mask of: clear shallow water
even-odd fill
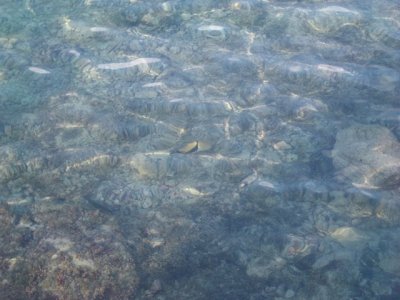
[[[400,214],[399,186],[400,178],[400,100],[400,3],[396,1],[187,1],[4,1],[0,5],[0,270],[2,298],[10,299],[398,299],[400,292],[399,236]]]

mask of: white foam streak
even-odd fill
[[[121,69],[130,68],[140,65],[144,64],[148,64],[155,63],[161,61],[159,58],[139,58],[132,61],[121,63],[100,64],[96,67],[99,69],[108,70],[117,70]]]
[[[36,67],[35,67],[32,66],[28,68],[28,70],[30,70],[32,72],[39,74],[50,74],[50,72],[44,69]]]

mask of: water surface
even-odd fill
[[[347,1],[193,1],[87,0],[83,1],[3,0],[0,5],[0,299],[398,299],[400,295],[400,141],[400,1]]]

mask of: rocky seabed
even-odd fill
[[[395,1],[211,1],[136,1],[120,0],[56,1],[30,0],[19,2],[3,0],[0,8],[0,299],[353,299],[397,299],[400,295],[400,115],[400,4]]]

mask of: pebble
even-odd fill
[[[288,298],[293,298],[295,296],[295,292],[293,290],[289,289],[288,289],[285,294],[285,298],[290,299]]]
[[[195,152],[207,151],[211,149],[212,147],[210,143],[203,141],[194,141],[186,144],[182,147],[177,150],[178,153],[187,154]]]
[[[203,25],[198,28],[199,32],[203,33],[205,36],[210,38],[217,39],[221,39],[221,40],[225,39],[226,35],[226,31],[224,27],[223,26],[215,25]]]
[[[284,141],[280,141],[276,143],[273,146],[274,149],[277,150],[281,151],[282,150],[287,150],[292,148],[292,146],[286,142]]]

